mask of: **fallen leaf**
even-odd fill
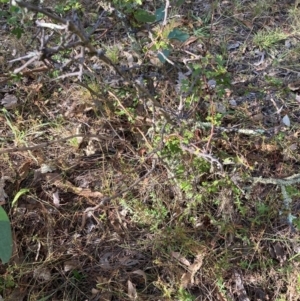
[[[300,81],[298,80],[293,82],[292,82],[288,84],[288,88],[292,91],[295,92],[293,91],[298,91],[300,88]]]
[[[280,263],[281,264],[285,262],[287,258],[285,252],[284,248],[282,246],[279,242],[276,242],[273,246],[274,254],[275,252],[275,257]]]
[[[58,190],[56,191],[52,194],[53,198],[53,204],[56,206],[54,207],[58,207],[62,206],[60,204],[59,194]]]
[[[30,163],[30,161],[26,161],[26,162],[22,164],[18,170],[18,173],[20,180],[24,180],[27,176],[29,172],[30,168],[31,161]]]
[[[228,51],[229,49],[229,51],[238,49],[242,43],[240,42],[236,42],[234,43],[228,44],[227,49]]]
[[[96,295],[96,294],[100,293],[100,290],[95,288],[91,288],[93,289],[91,291],[92,295]]]
[[[45,281],[50,281],[51,279],[51,273],[49,269],[47,268],[38,268],[34,270],[33,275],[34,278],[37,279]]]
[[[184,47],[189,45],[189,44],[193,43],[199,39],[199,38],[195,36],[192,36],[190,37],[184,42],[182,46]]]
[[[250,301],[250,299],[248,297],[245,289],[244,286],[241,274],[237,271],[235,270],[233,274],[233,276],[235,284],[235,290],[239,301]]]
[[[263,120],[264,119],[264,115],[261,113],[259,113],[254,115],[250,118],[255,122],[258,122]]]
[[[290,120],[288,116],[289,115],[285,115],[282,119],[282,122],[285,126],[290,127]]]
[[[67,272],[75,269],[79,269],[77,268],[81,265],[80,264],[78,261],[72,260],[67,260],[69,261],[65,261],[64,264],[64,272]]]
[[[201,267],[203,263],[204,254],[198,254],[193,264],[188,267],[188,272],[184,273],[181,278],[181,287],[186,288],[188,288],[194,285],[195,281],[194,277],[195,275]]]
[[[134,271],[131,273],[136,274],[142,276],[144,278],[145,284],[146,286],[147,281],[147,277],[144,271],[143,271],[139,269]]]
[[[11,177],[7,176],[2,176],[0,179],[0,202],[4,202],[5,204],[5,199],[8,197],[7,194],[6,194],[4,189],[5,185],[5,181],[10,181],[8,182],[14,183],[14,181]]]
[[[41,168],[40,169],[42,174],[46,173],[50,173],[54,171],[55,169],[56,171],[56,168],[50,165],[45,164],[41,164]]]
[[[273,152],[277,150],[278,150],[278,146],[276,145],[271,144],[267,144],[263,143],[261,146],[261,149],[262,151]]]
[[[172,257],[173,257],[183,264],[187,266],[190,266],[191,265],[189,261],[178,252],[171,252]]]
[[[135,288],[133,284],[129,279],[128,282],[128,295],[131,300],[136,300],[137,298],[137,293]]]
[[[256,53],[261,56],[259,61],[254,63],[253,64],[253,65],[258,66],[259,66],[264,62],[265,56],[265,52],[263,52],[257,51]]]
[[[16,107],[18,100],[16,96],[9,94],[5,94],[4,98],[1,100],[1,104],[7,109],[12,109]]]
[[[134,63],[134,59],[132,54],[126,51],[123,52],[126,58],[127,58],[127,62],[129,67],[133,67]]]

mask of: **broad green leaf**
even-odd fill
[[[12,236],[11,228],[9,219],[4,209],[0,206],[0,258],[3,264],[4,264],[8,262],[12,254],[13,243]]]
[[[165,49],[161,51],[163,54],[163,55],[159,53],[157,54],[159,55],[157,55],[161,63],[165,63],[166,61],[166,57],[167,59],[170,53],[170,50],[169,49]]]
[[[156,16],[150,13],[145,10],[141,9],[140,9],[136,11],[135,10],[134,16],[137,21],[145,23],[150,22],[155,22],[156,18]]]
[[[165,6],[159,8],[157,9],[156,9],[155,13],[156,21],[158,22],[163,20],[164,19],[165,11]]]
[[[170,39],[174,39],[178,40],[182,42],[185,42],[189,37],[190,36],[186,33],[176,28],[174,29],[169,33],[168,38]]]
[[[9,219],[4,209],[0,206],[0,222],[9,222]]]
[[[10,12],[15,13],[16,13],[20,12],[20,8],[21,7],[12,5],[11,7],[10,5]]]
[[[24,188],[22,189],[16,193],[16,194],[12,202],[12,207],[14,207],[20,197],[24,194],[30,191],[29,189]]]

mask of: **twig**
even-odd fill
[[[244,286],[241,274],[236,270],[235,269],[233,273],[233,277],[235,284],[236,292],[239,301],[250,301],[250,300],[247,295],[247,293]]]
[[[201,152],[194,144],[191,144],[187,146],[185,145],[181,142],[180,145],[181,149],[194,155],[207,161],[211,164],[211,172],[214,172],[214,162],[218,167],[220,172],[223,173],[223,167],[221,163],[215,158],[210,154],[209,154],[204,151]]]
[[[60,25],[52,23],[40,22],[42,21],[36,20],[36,22],[35,22],[37,26],[42,27],[53,29],[63,30],[67,29],[67,25]]]
[[[246,135],[253,136],[266,135],[270,135],[273,129],[266,130],[264,129],[255,129],[227,128],[219,126],[214,126],[216,132],[217,131],[230,133],[233,132]],[[192,128],[193,129],[195,130],[200,128],[205,129],[210,129],[213,127],[212,123],[208,122],[194,122]]]
[[[40,59],[40,54],[38,54],[34,57],[33,57],[28,61],[20,67],[14,70],[13,73],[17,74],[27,67],[28,66],[35,61]]]
[[[300,174],[294,174],[294,175],[282,179],[270,178],[254,177],[252,178],[253,182],[253,184],[260,183],[266,184],[283,185],[291,185],[295,184],[300,183]]]
[[[59,23],[66,24],[67,26],[68,22],[68,21],[52,13],[48,10],[42,8],[38,6],[33,5],[27,2],[16,0],[17,5],[21,7],[22,8],[26,8],[31,11],[38,13],[42,13],[42,14]]]
[[[286,186],[287,186],[300,183],[300,174],[294,174],[294,175],[281,179],[273,178],[269,178],[255,177],[248,179],[253,181],[252,182],[252,183],[248,189],[248,190],[245,196],[248,199],[250,195],[251,191],[256,183],[269,184],[277,185],[280,186],[282,195],[283,197],[283,202],[284,208],[287,212],[287,217],[286,215],[288,225],[290,226],[292,230],[295,230],[293,225],[292,222],[295,217],[292,215],[291,210],[291,206],[292,200],[290,196],[288,194],[286,190]]]
[[[164,19],[162,25],[165,26],[166,26],[167,22],[168,10],[170,4],[169,1],[170,0],[166,0],[164,12]]]
[[[7,62],[11,63],[15,62],[25,59],[27,59],[35,57],[39,54],[38,53],[34,51],[35,52],[30,52],[26,55],[9,61]]]
[[[163,58],[164,59],[169,63],[174,66],[174,62],[173,62],[165,56],[165,54],[161,51],[156,52],[161,55]]]

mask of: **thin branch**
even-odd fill
[[[14,70],[13,72],[14,74],[18,74],[20,72],[28,66],[35,61],[40,59],[40,55],[35,56],[37,57],[32,57],[30,60],[25,63],[20,67]]]
[[[22,60],[32,58],[37,56],[38,54],[38,52],[34,51],[33,52],[29,52],[27,55],[11,60],[7,62],[12,63]]]
[[[64,79],[68,77],[72,77],[77,76],[80,81],[81,81],[82,72],[79,70],[80,71],[70,73],[64,74],[53,79],[52,81],[55,81],[59,79]]]
[[[223,173],[223,167],[219,160],[215,158],[210,154],[209,154],[204,151],[201,152],[196,146],[192,144],[187,146],[186,146],[182,143],[180,143],[180,146],[183,151],[185,151],[205,160],[211,164],[211,172],[214,172],[214,163],[218,166],[219,172]]]
[[[19,1],[21,0],[16,0],[17,5],[21,7],[22,8],[26,8],[31,11],[38,13],[41,13],[45,15],[51,19],[57,21],[55,22],[66,24],[67,26],[67,21],[64,19],[60,17],[55,14],[51,13],[50,11],[37,6],[31,4],[27,2]]]
[[[269,129],[268,130],[262,129],[253,129],[233,128],[227,128],[218,126],[214,126],[215,130],[216,131],[230,133],[237,133],[246,135],[251,136],[270,135],[271,135],[275,128]],[[193,130],[200,129],[210,129],[213,127],[212,123],[208,122],[194,122],[192,128]]]
[[[166,0],[164,12],[164,19],[162,25],[165,26],[167,25],[167,20],[168,12],[169,4],[170,6],[169,0]]]
[[[37,26],[42,27],[53,29],[64,30],[67,28],[67,25],[60,25],[52,23],[40,22],[42,21],[36,20],[36,22],[35,22]]]

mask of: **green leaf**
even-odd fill
[[[165,11],[165,6],[162,7],[157,9],[156,9],[155,13],[156,21],[158,22],[163,20],[164,19]]]
[[[11,5],[9,9],[10,12],[13,13],[19,13],[21,11],[19,6],[17,6]]]
[[[163,54],[163,55],[159,53],[157,56],[161,63],[165,63],[166,61],[165,56],[167,59],[170,53],[170,50],[169,49],[165,49],[161,51]]]
[[[169,33],[168,38],[170,39],[174,39],[178,40],[182,42],[186,41],[189,37],[190,36],[186,33],[176,28],[174,29]]]
[[[156,18],[156,16],[150,13],[145,10],[141,9],[137,9],[139,10],[135,11],[134,16],[137,21],[144,23],[151,22],[155,22]]]
[[[13,35],[14,34],[19,40],[24,32],[23,29],[19,27],[15,27],[12,31]]]
[[[14,207],[20,197],[24,194],[30,191],[29,189],[25,188],[22,189],[16,193],[16,194],[12,202],[12,207]]]
[[[2,207],[0,205],[0,260],[1,258],[3,264],[7,263],[12,255],[13,242],[11,228],[9,219],[6,213]]]
[[[4,209],[0,206],[0,222],[9,222],[9,219]]]

